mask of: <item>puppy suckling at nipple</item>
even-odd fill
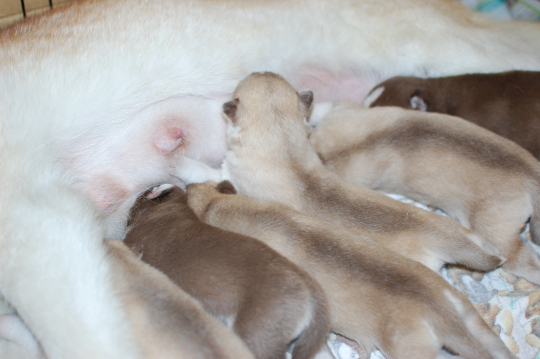
[[[140,197],[131,211],[125,244],[141,255],[143,261],[160,270],[185,291],[200,301],[207,311],[230,326],[245,343],[257,359],[283,359],[293,341],[292,359],[311,359],[320,350],[326,350],[325,341],[329,332],[329,322],[326,298],[318,283],[304,271],[265,244],[253,238],[216,228],[200,221],[188,205],[185,193],[179,187],[161,186]]]
[[[349,182],[385,192],[402,194],[419,202],[441,209],[464,226],[473,230],[497,247],[503,257],[508,258],[503,266],[507,271],[540,285],[540,259],[530,244],[523,241],[519,235],[529,219],[531,240],[540,245],[540,164],[531,154],[513,142],[460,118],[443,114],[429,113],[388,107],[366,108],[358,104],[344,102],[322,106],[328,112],[325,117],[321,108],[315,112],[322,118],[309,119],[320,123],[310,135],[310,142],[326,167]]]
[[[434,270],[438,270],[446,263],[458,264],[480,271],[493,270],[503,262],[496,248],[475,232],[467,229],[450,219],[397,201],[363,186],[354,185],[346,182],[324,167],[308,140],[309,127],[306,122],[313,99],[310,91],[298,93],[280,76],[270,73],[254,73],[241,82],[234,93],[232,101],[224,104],[224,114],[228,123],[228,149],[223,166],[224,176],[232,181],[240,193],[259,199],[272,199],[286,204],[301,212],[315,216],[333,226],[340,226],[356,234],[359,241],[373,241],[411,259],[416,260]]]
[[[219,192],[223,188],[232,186],[208,182],[200,184],[192,184],[187,187],[188,203],[200,219],[212,225],[254,236],[270,246],[312,275],[322,287],[328,299],[332,331],[364,345],[369,352],[378,347],[388,359],[430,359],[447,357],[446,349],[466,359],[508,359],[515,358],[496,335],[490,329],[467,299],[438,275],[421,264],[368,241],[359,241],[356,235],[338,226],[330,226],[316,217],[305,215],[277,201],[252,199],[246,196]]]
[[[423,111],[443,113],[460,117],[476,124],[515,142],[533,154],[536,158],[540,160],[540,72],[528,71],[510,71],[510,72],[479,74],[480,73],[445,77],[423,78],[403,76],[394,77],[383,82],[373,88],[364,103],[367,107],[386,106],[395,106]]]

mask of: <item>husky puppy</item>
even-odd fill
[[[0,31],[0,281],[0,292],[36,336],[49,359],[127,359],[141,357],[137,344],[130,340],[128,319],[112,286],[111,268],[102,239],[123,238],[128,212],[140,192],[161,183],[181,184],[174,172],[182,170],[184,161],[195,160],[218,167],[226,149],[225,125],[221,117],[222,103],[229,99],[239,81],[253,71],[272,71],[280,73],[299,88],[312,88],[320,100],[362,100],[374,85],[395,75],[444,76],[467,72],[502,71],[517,69],[540,71],[540,24],[496,21],[471,11],[454,0],[288,0],[88,0],[78,1]]]
[[[311,216],[306,216],[278,202],[267,200],[257,200],[241,195],[221,194],[212,182],[188,185],[188,202],[199,218],[212,225],[246,234],[250,234],[271,246],[309,273],[320,283],[328,298],[331,321],[331,330],[364,345],[368,350],[379,349],[390,359],[436,358],[444,347],[466,359],[515,358],[496,335],[490,329],[467,299],[437,274],[419,263],[406,258],[394,252],[368,242],[360,242],[350,232],[331,226]],[[233,186],[229,183],[220,187]]]
[[[489,271],[501,264],[501,259],[485,253],[482,248],[497,254],[496,249],[473,231],[467,229],[450,219],[394,200],[368,188],[347,183],[332,172],[325,168],[308,141],[308,126],[305,119],[310,109],[313,98],[310,90],[299,94],[281,76],[271,73],[253,73],[239,84],[233,96],[234,100],[224,105],[224,113],[228,121],[228,140],[229,150],[225,158],[223,171],[226,178],[230,178],[241,193],[259,199],[271,199],[283,202],[304,213],[317,216],[332,225],[342,226],[357,233],[360,240],[372,240],[405,256],[418,261],[437,271],[446,263],[457,263],[480,271]]]
[[[504,269],[540,285],[540,260],[529,244],[523,242],[519,235],[530,217],[530,231],[533,242],[540,244],[540,165],[532,155],[515,143],[460,118],[441,114],[425,113],[397,108],[379,108],[367,109],[357,103],[341,103],[323,119],[310,136],[310,141],[325,166],[347,181],[385,192],[402,194],[421,202],[441,209],[464,226],[474,230],[495,245],[507,260],[504,264]]]
[[[540,72],[526,71],[512,71],[511,72],[484,74],[469,74],[456,76],[433,78],[422,78],[401,76],[388,79],[375,87],[365,101],[366,107],[387,106],[398,106],[409,109],[450,114],[463,118],[511,140],[517,143],[540,159]]]
[[[198,302],[175,285],[163,274],[143,262],[120,240],[105,240],[110,258],[115,270],[114,283],[128,313],[128,319],[131,323],[138,343],[141,344],[143,357],[160,359],[181,358],[221,358],[225,359],[242,358],[250,359],[254,358],[244,344],[230,329],[208,314]]]
[[[201,222],[188,206],[186,194],[177,187],[147,193],[140,197],[131,211],[128,231],[124,243],[141,255],[142,260],[165,274],[176,284],[199,301],[207,311],[231,325],[257,359],[283,359],[289,346],[297,337],[292,355],[293,359],[311,359],[325,342],[329,329],[326,299],[319,285],[306,273],[269,247],[256,239],[220,229]]]

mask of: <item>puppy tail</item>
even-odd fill
[[[292,354],[292,359],[311,359],[317,354],[325,343],[325,342],[330,330],[330,326],[329,311],[326,297],[319,285],[315,282],[313,282],[311,293],[312,293],[312,298],[313,308],[311,320],[306,329],[301,333],[296,341]]]

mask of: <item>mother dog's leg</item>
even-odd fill
[[[97,212],[85,197],[49,174],[47,178],[32,178],[25,183],[17,182],[10,184],[10,192],[1,194],[3,204],[10,202],[10,206],[3,206],[0,210],[0,220],[2,224],[2,236],[0,240],[0,291],[9,303],[13,303],[22,319],[33,332],[49,359],[100,358],[140,358],[121,305],[112,287],[110,268],[102,242],[103,232],[98,220]]]
[[[540,70],[540,25],[498,22],[473,14],[451,0],[423,1],[414,0],[266,1],[193,1],[93,0],[79,2],[35,18],[0,33],[0,162],[0,186],[0,290],[40,341],[49,358],[136,358],[127,324],[110,284],[109,266],[103,256],[101,224],[108,233],[120,233],[127,201],[148,185],[167,181],[166,161],[158,160],[160,171],[133,172],[134,165],[114,172],[111,181],[104,179],[109,169],[122,168],[127,162],[147,157],[139,151],[127,157],[117,155],[131,153],[133,128],[151,134],[156,130],[146,116],[137,117],[153,104],[176,97],[193,96],[213,99],[233,91],[239,80],[256,70],[281,73],[297,87],[312,87],[318,100],[361,99],[378,80],[397,75],[442,75],[515,69]],[[197,136],[199,142],[225,134],[218,112]],[[104,189],[120,183],[112,202]],[[16,156],[20,149],[36,149],[32,156]],[[53,156],[39,155],[46,148],[55,148]],[[212,161],[196,152],[189,156],[207,162]],[[59,162],[63,173],[50,176]],[[89,145],[79,152],[74,149],[83,142]],[[116,138],[112,147],[102,143]],[[108,170],[100,174],[100,165]]]

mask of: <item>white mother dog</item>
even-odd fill
[[[79,2],[0,32],[0,292],[36,336],[49,359],[141,358],[139,346],[135,343],[118,295],[112,290],[111,265],[106,259],[103,237],[122,237],[127,211],[139,191],[163,182],[179,183],[174,174],[184,161],[199,160],[218,166],[225,149],[225,124],[219,112],[239,81],[252,71],[272,71],[281,74],[297,88],[312,88],[317,100],[362,100],[373,84],[395,75],[433,76],[516,69],[540,71],[540,25],[490,20],[469,12],[453,0],[289,0],[184,1],[180,0],[92,0]]]

